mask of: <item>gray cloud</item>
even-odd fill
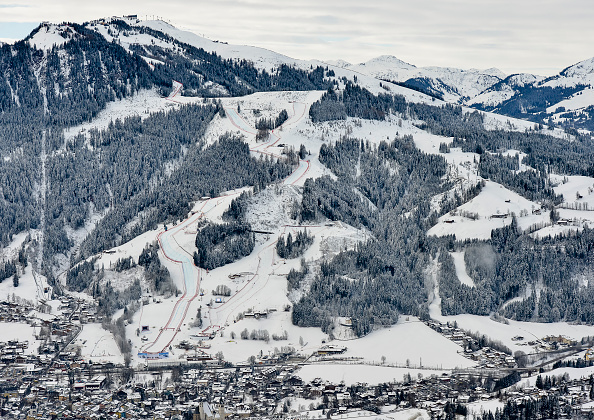
[[[508,73],[525,71],[543,74],[552,74],[571,64],[594,55],[590,40],[594,38],[594,28],[591,24],[594,13],[590,0],[479,0],[372,0],[365,2],[350,0],[299,0],[285,3],[269,0],[227,0],[204,2],[173,0],[166,2],[151,0],[131,0],[122,5],[121,0],[103,0],[99,2],[81,4],[78,0],[55,0],[49,4],[44,0],[26,0],[16,4],[1,5],[0,21],[8,22],[53,21],[83,21],[105,16],[136,13],[143,17],[156,15],[169,20],[176,26],[232,43],[258,45],[298,58],[336,59],[341,58],[353,62],[362,62],[381,54],[391,54],[418,66],[433,65],[467,68],[498,67]]]

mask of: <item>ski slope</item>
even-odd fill
[[[282,139],[282,135],[284,128],[296,124],[303,118],[308,107],[305,103],[297,102],[293,102],[293,112],[283,124],[270,132],[269,139],[265,142],[249,146],[251,152],[274,157],[278,159],[283,157],[281,153],[276,149],[271,149]],[[224,107],[226,115],[234,126],[243,133],[252,136],[256,136],[257,130],[253,127],[238,113],[236,108],[232,107]],[[282,181],[284,185],[294,185],[303,180],[311,165],[309,161],[300,159],[298,166],[289,177]]]
[[[185,319],[192,301],[197,297],[200,284],[200,269],[194,266],[191,254],[180,247],[175,238],[176,234],[183,234],[183,230],[202,216],[202,211],[171,228],[159,234],[158,239],[161,251],[164,257],[176,266],[182,272],[183,280],[183,294],[176,303],[173,308],[166,323],[159,329],[159,333],[155,339],[141,348],[139,352],[139,357],[153,358],[157,358],[155,355],[163,354],[164,355],[179,331]],[[209,201],[205,202],[203,208],[208,204]]]

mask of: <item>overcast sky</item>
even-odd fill
[[[90,2],[83,0],[0,0],[0,39],[21,39],[41,21],[85,21],[113,15],[136,14],[143,18],[158,16],[180,28],[233,44],[246,44],[268,48],[295,58],[342,59],[354,63],[363,62],[382,54],[393,55],[416,66],[441,66],[484,69],[496,66],[507,74],[522,72],[551,75],[574,63],[594,56],[594,5],[591,0],[300,0],[289,2],[275,0],[124,0],[98,0]]]

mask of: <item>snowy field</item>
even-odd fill
[[[433,375],[440,375],[449,371],[445,370],[434,370],[406,368],[398,368],[382,366],[361,365],[353,364],[331,364],[317,363],[304,366],[298,371],[298,376],[307,382],[311,381],[317,378],[322,378],[334,383],[343,383],[348,386],[358,383],[376,384],[385,383],[403,382],[405,375],[409,374],[414,378],[418,378],[419,374],[423,377],[429,377]]]
[[[124,358],[117,345],[112,334],[101,327],[101,324],[95,323],[85,324],[81,332],[72,344],[74,347],[80,347],[83,360],[95,362],[110,362],[117,364],[124,364]]]
[[[467,405],[468,413],[468,418],[473,418],[473,416],[479,417],[482,413],[490,412],[495,413],[496,410],[499,409],[501,410],[505,404],[497,399],[482,401],[478,401],[471,403]]]
[[[361,358],[369,362],[380,363],[385,356],[385,363],[401,365],[420,366],[443,369],[463,368],[475,365],[472,361],[460,355],[462,348],[433,330],[414,317],[401,315],[398,323],[390,327],[374,331],[365,337],[350,341],[346,341],[339,343],[349,348],[343,356]]]
[[[46,278],[33,272],[31,261],[29,263],[22,274],[19,278],[19,282],[17,287],[14,286],[12,277],[0,281],[0,300],[12,300],[13,296],[23,299],[32,303],[32,304],[36,304],[40,301],[38,300],[47,298],[48,294],[44,292],[48,286]]]
[[[575,232],[581,230],[581,228],[577,226],[570,226],[554,225],[550,225],[552,226],[547,226],[530,234],[534,238],[541,238],[561,236],[565,235],[569,232]]]
[[[464,258],[465,252],[461,251],[459,252],[452,252],[450,253],[453,259],[456,271],[457,276],[461,283],[466,285],[470,287],[475,287],[475,284],[473,280],[468,274],[466,270],[465,262]]]
[[[24,354],[28,355],[31,354],[37,354],[37,343],[35,336],[36,329],[28,324],[24,323],[0,322],[0,332],[1,330],[0,341],[5,342],[5,343],[11,340],[25,341],[29,341],[29,346],[24,350]],[[37,332],[39,332],[39,328],[37,326]]]
[[[569,176],[551,175],[551,181],[558,184],[558,185],[553,188],[556,194],[562,194],[564,198],[564,203],[575,206],[581,205],[582,206],[588,205],[588,208],[594,210],[594,179],[586,176]]]
[[[531,346],[524,344],[529,341],[543,338],[550,335],[557,336],[561,335],[568,338],[579,341],[583,337],[590,336],[594,336],[594,326],[584,325],[575,325],[564,322],[552,323],[533,323],[508,320],[508,324],[501,323],[484,316],[464,314],[452,316],[444,316],[436,311],[431,311],[431,317],[442,322],[457,322],[458,326],[463,329],[472,332],[476,332],[486,335],[492,339],[500,341],[514,352],[521,351],[531,354],[533,350]],[[515,341],[511,339],[517,336],[521,336],[525,339],[521,341]]]
[[[370,411],[353,409],[342,413],[335,413],[330,418],[335,420],[342,419],[354,419],[377,420],[429,420],[431,417],[427,411],[423,409],[401,409],[394,406],[384,406],[380,414],[376,414]],[[324,419],[328,418],[327,413],[323,410],[310,410],[298,413],[308,419]]]
[[[555,113],[558,108],[561,107],[565,108],[565,112],[579,110],[586,108],[594,103],[594,90],[591,86],[585,89],[574,94],[569,98],[561,101],[547,108],[546,113]]]
[[[172,102],[166,101],[157,93],[155,89],[149,90],[142,90],[132,96],[128,97],[108,103],[104,109],[92,121],[83,123],[77,126],[71,128],[65,129],[64,133],[65,141],[68,141],[77,135],[82,134],[88,137],[88,132],[92,129],[103,130],[108,128],[109,124],[117,119],[123,120],[128,117],[135,116],[139,116],[144,119],[152,113],[169,109],[177,105]]]
[[[457,240],[473,239],[473,238],[485,240],[491,238],[491,230],[509,225],[512,220],[511,213],[516,214],[519,228],[525,229],[537,223],[546,223],[549,219],[548,213],[544,212],[540,215],[532,214],[533,210],[541,208],[539,204],[530,201],[497,183],[487,180],[485,186],[477,197],[458,207],[455,211],[440,217],[437,224],[428,231],[428,235],[443,236],[454,234]]]

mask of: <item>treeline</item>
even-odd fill
[[[202,228],[197,234],[195,242],[197,249],[193,256],[194,264],[199,267],[209,270],[231,263],[242,257],[249,255],[253,250],[255,243],[254,235],[249,225],[245,223],[233,222],[225,224],[209,224]]]
[[[98,283],[92,288],[92,297],[97,300],[98,306],[98,314],[102,315],[105,317],[110,318],[118,310],[124,308],[131,303],[136,303],[140,302],[142,295],[142,289],[139,279],[135,279],[132,284],[123,290],[116,290],[109,281],[102,285]]]
[[[588,86],[579,84],[572,86],[559,86],[555,87],[539,85],[527,84],[523,86],[514,86],[515,95],[500,104],[493,106],[485,106],[481,104],[474,105],[475,108],[487,111],[492,111],[512,117],[516,118],[525,119],[539,123],[543,123],[545,118],[551,115],[547,113],[547,108],[552,104],[558,103],[565,99],[572,97],[575,93],[584,90]],[[501,85],[507,84],[505,79],[492,87],[492,89],[496,89]]]
[[[424,271],[431,256],[437,252],[436,240],[426,237],[426,232],[433,222],[429,201],[431,197],[449,189],[449,184],[443,182],[442,177],[446,172],[447,165],[443,157],[426,155],[416,148],[411,137],[381,143],[375,148],[357,140],[347,139],[325,147],[324,153],[320,153],[320,160],[338,176],[337,181],[326,177],[308,181],[304,184],[301,218],[308,220],[325,217],[369,229],[375,239],[358,244],[354,250],[341,252],[331,260],[321,264],[320,273],[314,279],[309,290],[293,307],[293,323],[302,326],[318,326],[328,333],[332,332],[335,316],[346,316],[352,319],[355,333],[359,336],[367,334],[376,325],[390,325],[396,321],[399,313],[413,314],[422,317],[428,316],[428,307],[424,290]],[[354,167],[358,161],[361,175],[357,177]]]
[[[366,89],[347,81],[343,90],[338,92],[331,88],[324,93],[320,99],[311,105],[309,113],[310,117],[314,123],[335,120],[345,120],[347,116],[375,120],[383,120],[391,112],[396,112],[403,113],[407,107],[404,96],[385,94],[374,95]]]
[[[23,244],[20,249],[16,258],[12,260],[4,261],[0,262],[0,283],[6,279],[12,277],[14,287],[18,287],[19,283],[20,276],[24,271],[28,264],[28,257],[27,259],[25,244]]]
[[[571,417],[571,405],[567,404],[560,405],[560,397],[556,395],[548,395],[538,399],[526,398],[519,401],[509,400],[502,409],[497,408],[495,412],[487,411],[476,417],[480,420],[510,420],[523,419],[527,420],[548,419],[554,419]]]
[[[488,242],[476,241],[466,242],[465,261],[467,272],[475,282],[475,288],[462,285],[458,279],[451,258],[446,251],[440,255],[439,279],[443,314],[470,313],[484,315],[498,311],[507,318],[524,321],[547,322],[565,321],[590,324],[594,323],[594,284],[580,284],[579,277],[588,275],[592,261],[591,253],[594,241],[594,232],[586,226],[583,230],[563,237],[535,239],[519,231],[515,218],[509,226],[493,230]],[[507,301],[520,296],[527,296],[511,303]]]
[[[184,85],[183,95],[190,96],[214,97],[219,96],[242,96],[261,91],[304,90],[317,90],[329,88],[332,84],[326,77],[326,71],[321,65],[308,71],[284,64],[269,72],[255,68],[252,62],[247,60],[225,60],[214,52],[210,52],[174,40],[178,47],[178,51],[164,48],[154,45],[135,45],[130,48],[137,54],[150,57],[161,62],[154,65],[153,76],[156,85],[161,87],[163,94],[168,94],[171,86],[171,80],[177,80]],[[137,28],[145,32],[148,28]]]
[[[148,186],[139,193],[112,209],[99,223],[80,247],[80,257],[90,256],[104,249],[108,249],[134,237],[143,232],[169,220],[179,220],[185,218],[190,209],[190,202],[197,200],[204,196],[215,197],[224,191],[247,186],[263,187],[290,174],[292,167],[281,160],[275,160],[269,157],[257,158],[251,156],[248,145],[239,139],[224,134],[217,142],[205,148],[200,144],[191,144],[179,165],[166,180],[160,181],[152,188]],[[140,215],[139,220],[126,231],[125,226]]]
[[[156,192],[166,178],[165,165],[182,157],[184,148],[193,147],[218,109],[218,105],[209,104],[204,106],[190,105],[168,113],[157,113],[143,120],[139,117],[131,117],[110,123],[106,130],[90,130],[88,141],[82,134],[67,143],[66,152],[48,157],[46,164],[48,187],[46,194],[46,243],[44,248],[45,258],[49,262],[55,253],[66,252],[72,245],[64,231],[65,223],[74,229],[80,228],[88,218],[91,210],[98,211],[110,210],[106,223],[118,213],[133,203],[135,209],[130,209],[130,219],[112,227],[117,230],[103,233],[110,236],[125,234],[124,225],[139,213]],[[101,245],[114,246],[100,237],[97,231],[92,253],[86,253],[87,245],[83,245],[79,258],[86,258],[103,249]],[[87,146],[89,141],[93,149]]]
[[[480,177],[502,184],[507,188],[532,201],[539,202],[545,202],[555,205],[561,204],[564,196],[555,193],[549,182],[548,173],[530,169],[519,171],[519,156],[505,156],[501,154],[483,153],[480,157],[478,168]]]
[[[1,282],[17,274],[17,264],[13,261],[8,261],[0,263],[0,282]]]
[[[250,191],[244,191],[236,198],[232,200],[228,208],[224,212],[222,216],[223,220],[228,221],[239,221],[237,222],[245,221],[246,214],[248,207],[250,199],[252,195]]]
[[[94,268],[97,258],[94,258],[88,261],[84,261],[69,269],[66,274],[66,285],[69,290],[80,292],[84,291],[91,285],[95,285],[98,291],[100,281],[104,276],[104,269],[95,270]]]
[[[80,292],[86,291],[97,300],[100,314],[109,317],[119,309],[123,308],[131,302],[138,302],[142,295],[142,290],[139,277],[135,278],[131,285],[122,290],[115,290],[110,281],[105,281],[105,268],[94,268],[98,258],[94,258],[88,261],[84,261],[69,269],[66,274],[66,285],[68,289]],[[170,295],[176,293],[177,289],[171,280],[168,270],[162,266],[158,256],[158,243],[147,244],[140,255],[137,265],[144,268],[144,276],[153,291],[161,294]],[[136,267],[134,259],[130,257],[128,258],[118,259],[112,268],[116,271],[123,271]]]
[[[482,288],[472,287],[461,283],[457,276],[456,270],[454,264],[453,259],[447,250],[442,249],[438,260],[439,264],[438,281],[441,300],[441,313],[444,315],[456,315],[460,313],[471,313],[481,315],[488,315],[493,307],[492,298],[490,294],[484,292]]]
[[[146,279],[151,286],[152,289],[158,293],[166,295],[171,295],[177,292],[177,289],[170,276],[169,270],[162,265],[158,255],[159,247],[158,242],[147,244],[147,245],[140,254],[138,261],[138,265],[144,267],[145,271],[144,274]]]
[[[451,194],[444,194],[440,202],[439,209],[440,207],[439,214],[440,216],[446,214],[452,210],[456,209],[463,204],[471,200],[480,194],[485,185],[485,180],[480,180],[475,184],[463,189],[460,191],[455,191]]]
[[[14,234],[39,227],[40,217],[35,185],[40,181],[39,171],[40,161],[34,155],[35,151],[33,145],[23,147],[23,153],[12,153],[8,159],[0,159],[0,245],[5,246],[10,243]],[[0,140],[2,137],[2,122],[0,122]],[[0,114],[0,121],[4,115]],[[38,143],[40,139],[34,139]]]
[[[572,175],[594,176],[594,141],[588,136],[582,136],[575,132],[577,137],[575,141],[551,136],[545,133],[529,130],[523,132],[511,130],[487,130],[484,126],[484,117],[480,112],[466,113],[461,107],[448,104],[443,106],[435,106],[417,103],[408,103],[407,111],[411,119],[421,120],[419,127],[437,135],[454,138],[451,147],[461,147],[463,151],[482,154],[488,151],[493,152],[514,149],[526,154],[522,162],[543,174],[548,173],[553,173]]]
[[[294,241],[290,232],[285,239],[282,235],[278,240],[276,246],[276,251],[280,258],[291,259],[301,256],[314,241],[314,236],[308,234],[307,229],[297,231]]]
[[[290,291],[295,289],[299,289],[301,287],[301,283],[309,272],[309,268],[302,258],[299,270],[291,269],[287,276],[288,290]]]
[[[286,110],[282,110],[279,114],[274,120],[272,119],[262,118],[256,121],[255,128],[259,130],[271,130],[275,129],[283,124],[288,118],[288,114]]]

